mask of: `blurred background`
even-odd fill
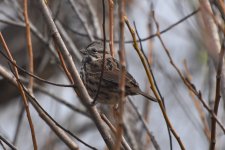
[[[173,0],[167,1],[159,0],[155,1],[151,0],[126,0],[126,14],[131,24],[135,22],[138,33],[142,40],[156,33],[156,27],[152,17],[153,10],[161,32],[162,30],[169,29],[161,34],[163,41],[170,53],[174,62],[184,76],[190,80],[197,90],[201,92],[203,98],[210,108],[214,108],[214,104],[216,89],[216,74],[219,51],[214,47],[216,43],[211,35],[209,28],[204,18],[209,16],[205,11],[196,11],[203,5],[202,1],[190,0]],[[187,149],[198,150],[208,149],[210,143],[211,123],[211,116],[208,111],[204,108],[196,96],[187,88],[178,74],[172,65],[159,39],[155,36],[141,42],[145,53],[149,59],[156,82],[162,96],[165,102],[166,111],[175,130],[181,139]],[[47,4],[52,13],[52,16],[63,39],[72,56],[78,70],[81,66],[82,56],[78,49],[84,48],[90,43],[92,37],[96,40],[102,40],[102,0],[97,0],[93,1],[89,0],[68,0],[63,1],[57,0],[48,0]],[[34,82],[42,88],[35,88],[34,93],[43,108],[60,124],[71,131],[81,139],[98,149],[106,149],[105,144],[95,125],[90,118],[62,104],[59,100],[64,101],[72,105],[80,111],[86,113],[86,109],[80,102],[75,92],[71,88],[59,87],[41,83],[36,80]],[[66,84],[70,84],[61,67],[49,30],[35,1],[29,1],[28,8],[32,36],[32,43],[34,54],[34,74],[53,82]],[[28,124],[21,97],[16,86],[14,86],[0,74],[0,135],[6,138],[19,149],[27,150],[32,149],[32,141]],[[18,65],[28,70],[28,59],[26,37],[26,33],[23,12],[23,0],[0,0],[0,29],[10,50],[15,58]],[[146,121],[149,129],[162,150],[169,149],[170,145],[169,137],[167,127],[161,111],[157,103],[150,103],[141,96],[132,96],[132,101],[137,107],[139,111]],[[125,111],[125,136],[132,149],[155,149],[147,136],[142,123],[131,105],[127,100]],[[39,149],[68,149],[65,145],[45,123],[38,115],[34,108],[30,105],[32,119],[33,119]],[[125,44],[127,68],[140,85],[141,89],[152,95],[144,68],[131,42]],[[115,21],[114,28],[116,57],[118,60],[118,40],[119,34],[118,11],[118,1],[114,0],[114,15]],[[225,137],[223,131],[217,126],[216,139],[216,149],[220,150],[225,149]],[[218,118],[225,125],[224,105],[223,92],[222,94],[218,114]],[[109,40],[109,12],[108,1],[105,1],[106,15],[106,36]],[[223,24],[223,20],[216,6],[211,3],[210,7],[216,19]],[[0,54],[0,65],[10,72],[7,60]],[[99,104],[97,106],[100,111],[110,116],[108,109],[109,106],[103,106]],[[127,27],[125,25],[125,41],[133,41]],[[217,29],[215,32],[218,41],[223,41],[223,34]],[[179,146],[172,134],[172,144],[174,150],[179,149]],[[80,149],[89,149],[82,144],[78,142]],[[21,72],[21,76],[26,80],[28,76]],[[0,45],[0,50],[3,51],[2,45]],[[180,24],[175,24],[181,20]],[[50,96],[51,94],[55,96],[54,98]],[[0,150],[4,148],[0,145]],[[0,143],[7,147],[3,142]],[[75,4],[75,11],[73,5]]]

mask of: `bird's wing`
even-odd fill
[[[119,62],[115,59],[111,57],[105,59],[105,66],[104,70],[103,79],[114,83],[117,84],[119,83],[120,73]],[[126,88],[134,88],[133,92],[134,91],[136,91],[137,87],[139,90],[139,86],[135,79],[126,71],[126,83],[125,81]],[[100,59],[93,62],[92,73],[97,74],[100,76],[101,72],[102,61],[104,60]],[[98,63],[98,67],[97,65]]]

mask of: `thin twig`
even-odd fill
[[[64,105],[70,109],[75,112],[77,112],[89,118],[90,118],[90,113],[89,115],[86,111],[79,108],[69,103],[64,99],[59,97],[53,93],[52,93],[45,89],[39,86],[35,86],[34,84],[34,88],[41,92],[42,93],[43,93],[49,96],[59,103],[63,104]]]
[[[95,7],[90,0],[83,0],[84,3],[86,7],[85,7],[88,11],[89,9],[90,14],[89,12],[90,17],[89,15],[88,18],[89,16],[88,21],[91,21],[91,26],[92,24],[91,28],[93,28],[92,30],[93,34],[92,35],[100,36],[101,34],[101,27],[99,23],[99,18],[96,13],[96,11],[94,7]]]
[[[15,134],[13,140],[13,144],[16,144],[18,138],[19,132],[21,128],[20,128],[22,123],[23,117],[25,110],[24,106],[22,104],[21,107],[20,111],[18,115],[18,118],[16,128]]]
[[[217,115],[219,106],[219,104],[221,96],[220,94],[221,90],[220,91],[221,85],[221,76],[223,64],[223,60],[225,51],[225,46],[224,44],[225,40],[223,40],[223,42],[221,50],[219,55],[219,59],[217,71],[216,80],[216,91],[215,100],[214,109],[213,111],[215,115]],[[212,117],[211,128],[211,133],[210,148],[208,149],[213,150],[215,149],[216,139],[216,122],[215,118]]]
[[[148,43],[148,52],[146,60],[147,58],[149,65],[149,67],[151,67],[153,63],[153,40],[155,39],[149,39],[147,45]],[[144,101],[143,110],[143,116],[146,122],[148,122],[151,111],[150,111],[152,102],[151,104],[149,101]],[[149,13],[148,24],[147,28],[149,32],[149,35],[152,35],[153,33],[153,26],[152,19],[151,15],[154,8],[154,6],[152,2],[150,2],[150,9]],[[150,91],[151,90],[149,85],[147,81],[145,84],[146,93],[149,93]],[[146,137],[146,141],[145,148],[149,147],[148,146],[148,144],[152,144],[150,143],[150,139],[147,134]],[[154,79],[154,75],[152,69],[150,68],[152,75]],[[142,38],[138,37],[139,41],[140,39]],[[142,42],[140,40],[140,45]],[[136,35],[138,36],[138,34]]]
[[[6,149],[1,140],[0,139],[0,144],[3,149],[3,150],[7,150]]]
[[[28,59],[29,63],[28,64],[29,71],[32,75],[34,72],[34,61],[33,54],[32,43],[31,39],[30,26],[28,14],[28,3],[27,5],[28,1],[26,0],[24,0],[24,18],[26,26],[26,38],[27,42],[28,54]],[[33,85],[34,81],[32,77],[29,77],[28,89],[32,92],[33,92]]]
[[[62,55],[57,46],[55,46],[56,48],[56,50],[58,54],[60,61],[64,71],[72,84],[74,84],[72,77],[69,71],[68,70],[67,65],[66,67],[65,61]]]
[[[32,119],[30,113],[29,104],[27,100],[27,98],[23,90],[21,85],[20,85],[18,81],[19,79],[19,74],[17,69],[14,65],[13,68],[15,72],[18,88],[19,91],[22,97],[23,102],[26,112],[27,118],[29,123],[32,139],[34,150],[37,150],[38,149],[36,139],[34,127],[32,121]],[[0,34],[0,40],[4,49],[6,52],[11,61],[15,62],[15,60],[14,60],[10,51],[3,37],[1,31]]]
[[[55,52],[51,43],[49,43],[48,39],[46,39],[42,33],[37,29],[31,21],[30,22],[30,28],[32,32],[42,43],[48,47],[50,51],[56,59],[57,57],[57,56]],[[0,22],[10,25],[20,27],[26,28],[25,22],[24,24],[21,20],[20,23],[19,21],[15,21],[11,20],[0,19]],[[81,58],[79,53],[77,53],[73,51],[72,51],[74,55],[77,59],[80,59]],[[22,17],[21,13],[19,13],[19,16],[22,21],[23,20],[23,15]],[[18,5],[18,9],[21,10],[22,10],[19,6],[19,4],[16,5]],[[16,3],[18,2],[16,1],[12,1]],[[22,11],[18,11],[20,12],[21,12]]]
[[[2,10],[1,8],[0,13],[1,14],[6,18],[10,20],[16,21],[14,17],[10,15],[13,15],[7,11],[6,12],[3,8]],[[10,14],[7,14],[8,13]]]
[[[181,23],[185,21],[189,18],[193,16],[197,13],[198,13],[200,9],[199,8],[195,10],[178,21],[173,24],[169,26],[165,29],[161,31],[161,34],[165,33]],[[64,26],[65,26],[70,30],[73,32],[82,36],[88,36],[88,34],[81,33],[70,28],[68,28],[68,26],[64,24]],[[150,35],[144,38],[139,39],[142,41],[145,41],[157,36],[156,34],[152,34],[154,35]],[[94,36],[94,38],[98,39],[99,40],[103,40],[98,36]],[[125,41],[125,43],[131,43],[134,41],[130,40],[129,41]],[[116,43],[119,43],[119,41],[117,40],[113,41]],[[105,40],[108,42],[109,42],[109,40]],[[2,21],[4,21],[3,19]],[[14,23],[16,23],[15,21]],[[137,42],[139,42],[138,40]],[[88,6],[89,8],[89,5]]]
[[[14,66],[19,70],[26,74],[27,74],[32,77],[38,80],[39,81],[44,82],[44,83],[56,86],[65,87],[74,87],[74,85],[72,84],[69,85],[56,83],[48,81],[37,76],[33,74],[32,74],[16,64],[16,63],[11,60],[10,59],[7,55],[6,57],[6,53],[5,55],[0,49],[0,54],[5,58]]]
[[[114,149],[117,150],[121,149],[120,148],[122,138],[123,134],[123,130],[124,122],[123,118],[125,99],[125,89],[126,67],[125,56],[124,31],[124,26],[125,22],[124,22],[125,8],[126,4],[125,0],[120,0],[119,3],[119,10],[118,8],[119,14],[119,29],[120,27],[119,36],[119,57],[120,66],[119,81],[119,98],[118,113],[117,132],[116,136],[116,140]]]
[[[72,55],[76,58],[73,59],[75,59],[79,62],[83,61],[82,60],[82,57],[79,51],[74,42],[67,32],[62,25],[60,21],[56,19],[55,22],[58,28],[60,33],[61,33],[62,36],[65,41],[65,42],[68,46]]]
[[[2,23],[13,26],[20,27],[25,27],[25,24],[24,23],[19,21],[15,21],[4,19],[1,18],[0,21],[0,23]]]
[[[109,34],[110,32],[109,36],[110,35],[109,41],[110,51],[113,58],[115,56],[114,43],[114,29],[113,31],[114,27],[114,4],[113,0],[108,0],[109,8]]]
[[[34,96],[31,95],[28,90],[26,90],[20,81],[19,81],[24,90],[29,97],[34,100],[34,101],[45,114],[53,123],[54,121],[54,124],[65,132],[69,134],[71,136],[75,138],[75,139],[91,149],[95,150],[97,149],[93,147],[88,144],[79,138],[70,131],[66,129],[57,122],[43,109]],[[77,147],[76,149],[78,149]]]
[[[76,15],[77,13],[78,18],[83,25],[84,28],[88,35],[90,41],[94,41],[93,35],[92,34],[87,25],[86,21],[84,19],[81,15],[81,14],[77,8],[73,0],[68,0],[70,5],[72,6],[73,13],[74,11]]]
[[[203,105],[206,109],[212,116],[214,118],[215,118],[219,126],[220,126],[224,133],[225,133],[225,129],[224,127],[215,114],[206,103],[206,102],[203,98],[200,90],[199,92],[194,85],[195,84],[192,84],[189,80],[184,77],[179,69],[173,61],[173,60],[169,52],[169,51],[162,40],[161,36],[160,35],[158,22],[155,22],[158,30],[157,33],[161,43],[169,59],[171,64],[177,72],[180,77],[185,85],[186,85],[188,89],[192,91],[198,98]]]
[[[0,136],[0,141],[2,141],[6,144],[13,150],[17,150],[17,148],[6,139],[5,138],[1,136],[1,133]]]
[[[134,41],[133,45],[141,60],[144,67],[149,81],[151,85],[151,88],[158,101],[159,105],[165,120],[167,125],[169,126],[169,128],[175,137],[179,144],[182,150],[186,149],[185,148],[183,144],[183,143],[178,135],[174,129],[168,117],[161,99],[159,93],[158,93],[154,83],[154,81],[150,71],[147,65],[148,64],[147,61],[143,55],[143,54],[138,46],[136,40],[137,42],[134,29],[132,28],[131,27],[128,21],[127,17],[124,16],[125,20],[126,23],[128,27],[133,38],[133,43]]]
[[[196,14],[201,10],[199,8],[195,10],[186,16],[174,23],[169,26],[163,30],[160,31],[160,34],[163,34],[167,32],[178,25],[185,21]],[[83,33],[80,32],[73,29],[69,27],[67,26],[69,25],[63,24],[63,26],[67,28],[72,32],[75,34],[82,36],[88,36],[87,34]],[[157,34],[152,34],[144,38],[140,38],[142,39],[135,41],[137,42],[143,41],[141,42],[143,42],[151,39],[157,36]],[[133,43],[133,40],[129,40],[125,41],[125,44],[132,43]],[[93,37],[99,40],[103,40],[103,39],[97,36],[95,36]],[[117,40],[114,40],[115,43],[119,43],[121,41]],[[110,42],[108,41],[110,40],[106,39],[107,42]]]
[[[22,84],[20,80],[18,80],[20,85],[21,85],[24,90],[29,97],[30,97],[30,101],[33,106],[38,113],[39,115],[44,121],[52,130],[70,149],[78,149],[78,147],[76,143],[60,128],[53,122],[51,116],[47,114],[47,113],[40,105],[37,101],[35,97],[29,93],[29,92]],[[16,86],[17,85],[17,81],[6,71],[5,72],[4,68],[0,67],[0,74],[6,79],[14,85]]]
[[[107,118],[104,114],[101,114],[101,117],[106,124],[107,124],[114,134],[116,134],[116,129],[113,125]],[[125,150],[132,150],[124,137],[122,137],[122,141],[121,141],[123,146]]]
[[[200,107],[200,103],[195,96],[194,93],[189,90],[189,93],[191,97],[198,112],[201,120],[204,127],[204,131],[205,135],[209,142],[210,138],[210,134],[209,127],[207,121],[206,116],[201,106]],[[187,79],[190,81],[192,81],[191,75],[189,71],[187,66],[187,62],[185,60],[184,63],[184,67],[187,75]]]
[[[189,14],[178,21],[171,25],[165,29],[161,31],[160,30],[160,34],[163,34],[170,30],[184,21],[193,16],[201,10],[199,8],[195,10]],[[151,35],[145,38],[142,38],[140,39],[142,42],[150,39],[157,36],[157,34],[152,34],[154,35]],[[133,43],[132,39],[131,41],[126,41],[126,43]],[[138,40],[137,42],[139,42]]]
[[[161,95],[161,92],[160,92],[155,80],[155,78],[151,68],[150,63],[148,63],[148,61],[146,61],[148,64],[150,71],[154,81],[154,85],[156,86],[157,91],[159,94],[160,98],[162,101],[165,111],[166,111],[166,108],[164,100]],[[172,144],[172,139],[170,130],[168,126],[167,127],[169,137],[170,145],[170,150],[174,149],[171,147],[173,147]],[[140,50],[141,50],[145,58],[145,60],[148,60],[148,59],[144,53],[143,46],[142,45],[142,41],[140,41]],[[134,26],[138,39],[140,40],[140,37],[136,27],[136,25],[134,21]]]
[[[106,1],[102,0],[103,14],[103,24],[102,22],[103,36],[104,41],[103,44],[103,59],[101,67],[102,68],[101,70],[100,79],[99,79],[97,92],[92,103],[92,105],[95,105],[96,102],[101,88],[103,76],[104,75],[105,63],[105,58],[106,48],[106,44],[105,39],[106,39],[105,24],[105,2]]]
[[[212,116],[217,122],[220,126],[223,131],[225,131],[223,126],[217,118],[215,113],[210,110],[212,109],[210,109],[202,98],[202,97],[201,93],[196,91],[196,89],[193,85],[192,83],[191,85],[189,81],[188,83],[188,80],[184,78],[184,77],[178,68],[173,61],[173,60],[169,52],[169,51],[165,45],[161,37],[159,30],[159,25],[154,16],[153,14],[153,18],[157,28],[157,31],[158,37],[168,57],[172,66],[173,66],[179,75],[180,77],[188,88],[197,96],[202,103],[203,105],[207,110],[208,111],[210,112]]]
[[[70,109],[83,115],[89,118],[90,118],[90,114],[84,110],[81,109],[69,103],[64,99],[59,97],[53,93],[50,92],[42,86],[38,85],[39,84],[34,83],[34,90],[38,91],[47,95],[51,97],[56,101],[64,105]],[[24,77],[20,77],[20,79],[23,83],[27,83],[27,81]],[[0,68],[6,70],[4,71],[9,72],[8,69],[7,69],[1,65],[0,64]],[[15,145],[15,136],[13,142]],[[20,118],[22,117],[17,117]],[[18,121],[20,120],[19,118]]]
[[[20,80],[18,80],[19,83],[22,87],[24,91],[30,98],[34,100],[35,103],[38,104],[38,105],[42,110],[45,114],[45,115],[49,117],[51,121],[53,121],[56,125],[57,126],[65,132],[72,136],[73,137],[77,140],[82,143],[88,147],[92,149],[96,149],[94,148],[83,141],[76,136],[71,132],[63,127],[50,116],[41,106],[37,101],[35,97],[31,95],[33,95],[34,94],[30,92],[25,88]],[[12,73],[15,75],[13,72]]]
[[[172,92],[172,96],[173,94],[175,98],[174,98],[179,106],[183,110],[185,115],[186,115],[190,122],[194,127],[194,128],[196,131],[200,131],[203,128],[200,128],[201,124],[199,124],[196,120],[195,121],[193,116],[195,116],[194,112],[190,111],[191,110],[187,107],[188,105],[186,101],[181,101],[182,97],[183,97],[176,82],[177,81],[173,82],[174,81],[174,77],[173,76],[170,72],[171,71],[165,71],[162,66],[164,65],[159,63],[161,62],[158,62],[158,66],[157,68],[158,72],[164,74],[164,75],[166,78],[165,80],[169,81],[173,81],[170,83],[172,83],[169,88],[170,88],[175,91],[178,91],[175,93]],[[201,136],[200,132],[199,133]]]
[[[148,128],[147,124],[143,117],[141,115],[139,111],[138,110],[138,109],[131,100],[130,98],[128,99],[131,105],[135,111],[138,116],[138,117],[142,123],[144,128],[147,133],[147,134],[152,142],[154,147],[156,150],[160,150],[160,147],[154,136],[153,134],[152,136],[152,134]]]

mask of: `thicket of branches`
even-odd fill
[[[211,150],[225,148],[225,141],[224,136],[225,130],[224,123],[225,93],[224,40],[225,3],[220,0],[216,0],[212,2],[206,0],[192,1],[185,2],[185,8],[180,2],[174,1],[180,19],[171,23],[164,23],[162,28],[162,19],[159,14],[162,5],[152,1],[120,0],[116,1],[110,0],[35,0],[1,0],[0,5],[0,23],[1,27],[0,40],[0,149],[101,149],[106,148],[115,150],[122,149],[175,149],[202,148],[194,145],[204,145]],[[79,50],[86,47],[89,43],[96,40],[102,40],[110,50],[112,56],[119,60],[121,68],[119,90],[120,100],[117,106],[101,104],[91,105],[92,100],[79,76],[79,72],[81,65],[82,56]],[[142,88],[157,99],[157,104],[153,104],[142,97],[124,97],[124,91],[125,69],[128,70],[132,67],[132,71],[142,69],[138,80]],[[187,29],[184,39],[189,41],[190,50],[187,54],[181,54],[185,46],[177,48],[180,37],[173,38],[173,34],[180,34],[172,31],[183,25],[182,32]],[[141,11],[137,16],[149,23],[140,28],[139,22],[131,19],[134,9],[142,9],[141,3],[148,4],[148,9],[143,11],[148,18],[144,18]],[[148,32],[146,37],[142,37],[143,28]],[[199,134],[201,138],[185,138]],[[170,20],[171,16],[167,16],[166,20]],[[179,49],[180,53],[172,49]]]

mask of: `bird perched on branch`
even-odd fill
[[[80,75],[83,82],[90,96],[94,99],[97,93],[101,75],[103,59],[103,48],[104,50],[103,42],[99,41],[95,41],[88,45],[86,49],[82,49],[81,52],[84,56],[83,60],[82,61],[82,65]],[[109,104],[117,104],[119,100],[119,82],[120,66],[118,61],[110,55],[110,52],[107,48],[105,51],[105,62],[101,85],[100,90],[97,97],[96,102],[100,103]],[[150,100],[155,101],[156,101],[156,99],[140,90],[139,86],[135,79],[126,71],[125,84],[125,96],[132,95],[138,95],[138,94],[142,95]]]

